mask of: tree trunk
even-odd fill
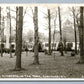
[[[18,14],[19,16],[19,11],[17,10],[19,10],[17,6],[16,9],[16,35],[15,42],[17,42],[17,28],[19,23],[18,20],[19,22],[19,18]],[[17,52],[16,50],[18,46],[17,47],[17,43],[16,44],[15,53],[15,57]]]
[[[65,31],[65,35],[63,39],[64,43],[64,50],[66,54],[67,52],[67,48],[66,41],[67,43],[66,38],[66,33]]]
[[[80,40],[79,38],[80,42],[80,58],[79,63],[84,63],[84,17],[83,19],[84,15],[84,7],[80,7],[80,21],[79,34]]]
[[[9,9],[9,13],[10,25],[10,58],[12,58],[12,51],[11,40],[11,18],[10,11],[10,7]]]
[[[77,40],[76,29],[75,22],[75,18],[74,21],[74,28],[75,40],[75,54],[77,54]]]
[[[4,16],[2,17],[2,21],[1,34],[1,57],[3,57],[4,44],[3,45],[4,39],[4,24],[5,26],[4,21]]]
[[[51,55],[51,20],[50,13],[50,9],[48,9],[48,18],[49,30],[49,40],[48,38],[49,42],[49,50],[48,54]]]
[[[75,17],[76,19],[75,13],[75,9],[73,7],[73,13],[74,25],[74,30],[75,42],[75,54],[77,54],[77,40],[76,27],[76,21]]]
[[[60,50],[61,56],[64,56],[63,50],[64,48],[62,41],[62,35],[61,22],[61,18],[60,11],[60,7],[58,7],[59,20],[59,24],[60,32],[60,41],[61,45],[60,46]]]
[[[16,7],[16,14],[17,12],[16,16],[17,16],[16,20],[17,18],[16,23],[18,23],[16,27],[17,28],[16,31],[17,31],[16,38],[16,65],[15,69],[17,70],[21,70],[21,58],[22,44],[22,35],[23,21],[23,7],[18,7],[20,8]],[[18,35],[17,36],[17,34],[18,34]]]
[[[59,17],[59,22],[60,34],[60,41],[62,41],[62,35],[61,24],[61,18],[60,11],[60,7],[58,7],[58,11]]]
[[[33,64],[39,64],[38,49],[38,8],[36,7],[35,6],[34,11],[33,21],[34,23],[34,32],[35,30],[34,39],[35,40],[34,47],[34,59]]]
[[[54,54],[53,52],[54,56],[54,61],[55,59],[55,32],[56,24],[56,20],[54,20],[54,27],[53,38],[53,48]]]
[[[2,31],[1,34],[1,57],[3,57],[2,45]],[[2,30],[1,25],[1,6],[0,9],[0,30]]]

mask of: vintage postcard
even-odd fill
[[[0,80],[84,80],[84,4],[4,4],[0,4]]]

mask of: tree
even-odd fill
[[[53,50],[55,50],[55,34],[56,22],[56,17],[54,21],[54,26],[53,37]],[[55,52],[54,54],[54,60],[55,58]]]
[[[10,11],[10,7],[7,7],[7,18],[8,26],[9,30],[8,28],[9,32],[8,30],[9,35],[7,41],[8,39],[9,48],[7,49],[10,49],[10,58],[12,58],[12,53],[11,40],[11,16]]]
[[[48,53],[50,56],[52,51],[51,48],[51,37],[52,39],[51,35],[52,37],[51,32],[51,25],[52,27],[51,19],[54,17],[56,17],[56,14],[55,16],[53,11],[52,14],[49,8],[48,10],[48,14],[45,13],[41,11],[45,16],[45,17],[43,18],[48,19],[48,24],[43,25],[43,26],[47,27],[48,31],[49,31],[48,38]],[[47,26],[48,25],[48,28]],[[54,38],[53,37],[53,39],[54,39]]]
[[[3,45],[4,39],[4,16],[2,17],[1,13],[1,9],[2,9],[0,6],[0,29],[1,41],[1,57],[3,57],[3,53],[4,43]],[[3,23],[1,21],[2,18]]]
[[[12,58],[12,51],[11,40],[11,17],[10,10],[10,6],[9,9],[9,13],[10,25],[10,41],[9,39],[10,45],[10,58]]]
[[[11,11],[16,12],[16,17],[13,16],[10,16],[16,20],[16,26],[15,27],[16,27],[15,42],[18,39],[16,37],[17,37],[18,33],[17,33],[18,21],[19,21],[19,16],[18,15],[19,15],[19,11],[18,11],[19,10],[18,7],[16,7],[16,11],[15,10],[11,10]],[[27,11],[27,6],[22,16],[23,16],[23,20]],[[15,57],[17,52],[16,49],[18,48],[18,46],[16,46],[16,49],[15,49]],[[23,21],[23,23],[26,23]],[[23,24],[22,25],[23,25]],[[12,38],[11,38],[12,39]],[[17,44],[16,45],[17,45]]]
[[[34,60],[33,64],[39,64],[38,49],[38,8],[36,7],[35,6],[34,11],[33,17],[34,29],[35,32],[34,37],[35,42],[34,45]]]
[[[60,38],[59,47],[61,55],[62,56],[64,56],[63,49],[64,45],[63,47],[62,39],[62,35],[61,22],[61,18],[60,11],[60,7],[58,7],[59,20],[59,24],[60,32]]]
[[[84,63],[84,18],[83,20],[84,14],[84,7],[80,7],[80,23],[79,30],[79,34],[80,40],[79,38],[80,42],[80,59],[78,63]]]
[[[1,57],[3,57],[2,45],[2,35],[1,36]],[[2,29],[1,26],[1,6],[0,9],[0,31]],[[0,33],[2,34],[2,32]]]
[[[66,36],[63,37],[64,47],[65,53],[67,53],[67,47],[66,43],[67,41]]]
[[[74,30],[75,42],[75,54],[77,54],[77,40],[76,27],[76,18],[75,9],[76,8],[72,7],[73,18],[74,22]]]
[[[59,17],[59,22],[60,34],[60,41],[62,41],[62,34],[61,23],[61,18],[60,11],[60,7],[58,7],[58,11]]]
[[[48,9],[48,21],[49,27],[48,25],[49,29],[49,40],[48,38],[49,44],[49,50],[48,54],[51,55],[51,18],[50,13],[50,9]]]
[[[22,44],[22,36],[23,22],[23,7],[16,7],[16,18],[17,16],[16,21],[17,25],[16,26],[16,34],[17,32],[16,37],[16,64],[15,69],[17,70],[21,70],[22,66],[21,68],[21,58]]]
[[[74,31],[74,35],[75,43],[75,54],[77,54],[77,43],[78,39],[77,30],[79,23],[79,13],[80,15],[79,11],[79,7],[73,7],[68,9],[71,11],[73,18]],[[79,37],[79,39],[80,39],[80,38]]]
[[[17,32],[19,30],[17,30],[19,19],[19,10],[17,6],[16,8],[16,19],[15,17],[16,21],[16,34],[15,40],[16,44],[15,55],[16,57],[16,53],[18,53],[16,49],[18,48],[17,43],[17,39],[18,41],[17,37],[18,33]]]

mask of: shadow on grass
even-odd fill
[[[28,65],[31,66],[35,66],[46,65],[41,63],[38,64],[32,63]]]
[[[12,72],[15,71],[27,71],[27,69],[23,68],[19,69],[10,69],[8,70]]]
[[[75,64],[84,64],[84,62],[81,62],[79,61]]]

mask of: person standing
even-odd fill
[[[63,44],[61,40],[58,45],[60,53],[61,53],[61,56],[64,56],[63,49]]]

